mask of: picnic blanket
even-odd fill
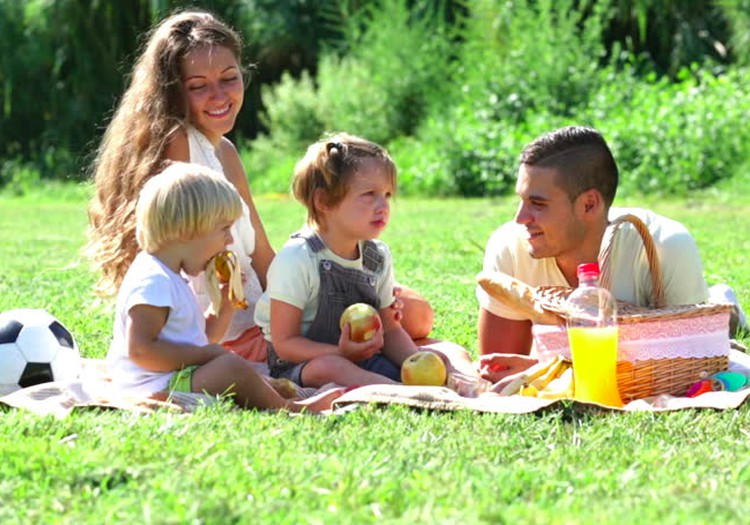
[[[104,360],[98,359],[82,359],[81,371],[77,380],[70,382],[48,382],[15,391],[0,398],[0,406],[5,406],[29,410],[41,415],[52,415],[59,418],[64,418],[74,410],[84,408],[117,409],[147,414],[160,410],[167,410],[179,413],[191,413],[197,409],[220,401],[220,397],[202,394],[177,392],[167,394],[161,393],[148,397],[137,397],[126,395],[112,387],[110,375]],[[297,387],[297,398],[305,398],[338,385],[329,384],[319,389]],[[256,369],[261,373],[267,373],[267,367],[259,363]]]
[[[175,393],[169,396],[159,395],[152,397],[136,397],[123,395],[113,388],[104,360],[94,359],[82,359],[81,371],[77,380],[70,382],[53,382],[43,383],[15,391],[0,398],[0,405],[29,410],[41,415],[52,415],[62,419],[75,409],[96,407],[106,409],[116,409],[144,413],[149,413],[159,410],[171,410],[177,412],[192,412],[197,408],[218,401],[212,396],[197,394]]]
[[[735,392],[708,392],[694,398],[661,395],[632,401],[622,408],[607,407],[591,403],[584,403],[568,399],[552,400],[514,395],[502,397],[491,395],[483,395],[473,398],[462,397],[452,390],[445,387],[417,387],[401,385],[373,385],[351,390],[335,401],[333,405],[340,407],[351,404],[367,403],[388,404],[399,404],[422,409],[445,411],[464,410],[492,413],[510,413],[519,414],[535,412],[554,405],[565,404],[585,405],[590,407],[618,411],[669,411],[692,408],[728,409],[740,407],[750,395],[750,386]],[[730,353],[729,370],[750,375],[750,355],[744,352],[732,349]]]
[[[345,412],[363,404],[398,404],[420,409],[443,411],[468,410],[484,413],[506,413],[521,414],[534,412],[561,404],[584,405],[608,410],[627,411],[669,411],[693,408],[732,409],[741,406],[750,395],[750,387],[734,392],[709,392],[693,398],[664,395],[632,401],[620,409],[568,400],[549,400],[532,397],[514,396],[503,397],[486,395],[473,398],[463,397],[447,387],[392,385],[373,385],[352,389],[336,400],[332,413]],[[74,410],[89,408],[125,410],[147,414],[160,409],[189,414],[199,408],[219,401],[216,397],[200,394],[177,393],[144,398],[129,397],[118,394],[111,386],[102,360],[85,359],[79,379],[68,383],[57,382],[45,383],[16,391],[0,398],[0,405],[29,410],[38,414],[64,418]],[[750,354],[731,349],[729,370],[750,375]],[[305,397],[315,393],[316,389],[300,389],[300,396]]]

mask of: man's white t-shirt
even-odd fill
[[[160,339],[174,343],[204,346],[209,343],[205,331],[205,318],[185,277],[172,271],[157,258],[150,254],[142,252],[137,255],[126,274],[117,296],[113,336],[107,358],[107,362],[113,378],[113,385],[120,390],[133,395],[147,395],[166,390],[169,382],[175,372],[158,372],[145,369],[129,359],[126,339],[127,321],[129,310],[138,305],[149,305],[169,308],[168,320],[159,335]]]
[[[667,305],[694,304],[708,300],[708,290],[703,274],[702,262],[694,240],[685,227],[678,222],[643,209],[635,208],[611,208],[609,214],[610,221],[624,214],[633,214],[645,223],[654,240],[661,267]],[[556,286],[570,286],[553,257],[534,259],[529,255],[524,226],[509,221],[493,232],[486,246],[483,270],[490,272],[498,271],[510,275],[531,286],[551,285]],[[610,258],[611,264],[611,290],[617,299],[644,306],[648,305],[651,294],[651,279],[646,254],[640,235],[631,224],[622,224],[615,234]],[[524,320],[515,311],[489,295],[481,287],[477,287],[476,293],[480,306],[496,316],[516,320]],[[602,248],[608,243],[612,234],[610,226],[604,236]]]
[[[362,252],[364,243],[360,242],[358,259],[352,260],[341,258],[326,247],[314,254],[305,238],[296,237],[289,240],[276,255],[268,269],[267,289],[257,303],[255,313],[255,322],[263,331],[265,339],[271,342],[270,325],[270,299],[278,300],[296,307],[302,310],[302,322],[300,334],[305,336],[318,310],[320,285],[319,262],[324,259],[332,261],[346,268],[363,270]],[[375,273],[376,287],[381,309],[388,306],[393,302],[393,282],[392,255],[386,244],[378,240],[372,240],[378,251],[384,258],[381,271]]]

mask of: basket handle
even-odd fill
[[[657,251],[652,237],[645,223],[635,215],[627,214],[619,217],[612,221],[613,230],[609,241],[600,254],[599,258],[601,267],[600,283],[604,288],[611,289],[611,254],[614,243],[615,234],[622,224],[629,222],[635,227],[641,238],[646,252],[651,280],[651,308],[663,308],[666,304],[664,286]]]

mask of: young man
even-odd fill
[[[602,136],[594,129],[574,126],[555,130],[536,139],[523,150],[516,188],[520,201],[514,221],[504,224],[491,235],[486,248],[483,269],[488,272],[499,271],[512,276],[532,286],[553,285],[577,287],[576,269],[579,264],[597,261],[600,251],[613,241],[611,257],[611,288],[617,299],[647,306],[651,293],[651,280],[644,248],[639,234],[631,224],[622,224],[613,239],[610,221],[623,214],[633,214],[645,222],[654,240],[661,265],[667,305],[692,304],[708,301],[709,293],[703,274],[702,262],[694,239],[680,223],[643,209],[611,208],[618,184],[618,170],[610,150]],[[487,294],[478,286],[477,295],[480,305],[478,324],[478,341],[481,354],[499,353],[528,354],[532,346],[531,322]]]

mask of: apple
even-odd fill
[[[277,392],[281,396],[286,399],[294,399],[300,396],[299,395],[297,385],[290,380],[285,378],[268,378],[268,381],[271,385]]]
[[[445,364],[440,356],[432,352],[426,351],[418,351],[403,362],[401,369],[401,377],[403,384],[409,385],[443,386],[446,382],[447,376],[447,372]]]
[[[355,303],[345,309],[340,318],[340,329],[343,331],[345,325],[349,323],[350,329],[350,339],[354,342],[363,342],[371,340],[382,326],[382,321],[376,309],[370,305],[365,303]]]

